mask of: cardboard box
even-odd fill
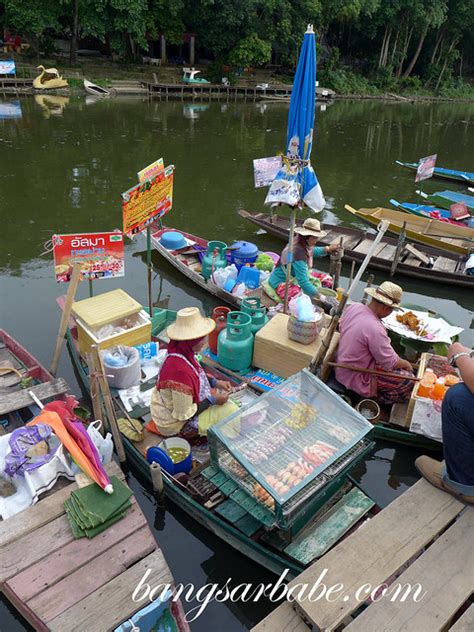
[[[285,314],[276,314],[263,328],[259,330],[255,336],[253,363],[255,367],[269,371],[279,376],[286,378],[309,366],[319,348],[325,330],[321,329],[317,339],[309,345],[304,345],[293,341],[288,338],[287,327],[289,316]]]

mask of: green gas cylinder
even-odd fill
[[[226,252],[227,246],[224,242],[216,241],[210,241],[208,244],[208,249],[202,261],[202,267],[201,274],[207,281],[211,276],[212,272],[219,268],[223,268],[227,266]]]
[[[227,323],[226,328],[221,331],[218,338],[218,360],[224,367],[235,372],[244,373],[250,369],[252,360],[253,352],[254,338],[251,329],[251,316],[239,311],[234,311],[227,314]]]
[[[254,297],[249,297],[241,300],[241,311],[251,316],[252,321],[251,330],[254,335],[269,321],[266,313],[266,309],[263,305],[262,307],[260,298]]]

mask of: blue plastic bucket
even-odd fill
[[[186,440],[179,437],[171,437],[165,440],[167,448],[181,448],[187,450],[187,455],[185,459],[175,464],[162,446],[153,446],[148,449],[146,455],[148,463],[156,462],[169,474],[174,475],[181,472],[188,473],[192,470],[192,457],[191,446]]]

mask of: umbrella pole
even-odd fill
[[[295,224],[295,219],[296,213],[294,205],[291,209],[289,241],[287,262],[286,281],[284,300],[284,313],[287,314],[288,312],[288,300],[289,288],[291,272],[291,265],[293,257],[293,244]]]
[[[389,222],[387,220],[383,220],[378,227],[378,233],[373,242],[366,255],[366,256],[359,269],[347,292],[347,300],[349,300],[353,292],[361,278],[371,259],[378,245],[389,226]]]

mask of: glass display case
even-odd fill
[[[227,474],[274,515],[276,525],[288,526],[297,516],[304,503],[355,461],[357,457],[366,452],[368,444],[367,436],[374,427],[315,376],[305,369],[291,377],[281,385],[245,406],[210,429],[208,436],[213,464]]]

